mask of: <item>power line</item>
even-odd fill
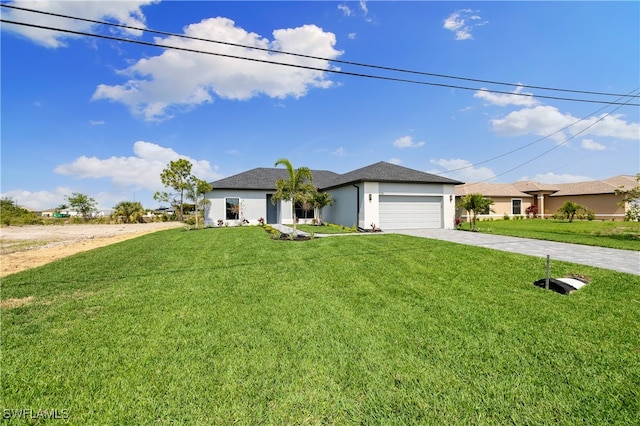
[[[609,107],[608,105],[607,105],[591,113],[586,115],[570,124],[556,131],[546,135],[520,147],[491,158],[475,163],[465,166],[441,172],[443,174],[447,174],[481,165],[503,157],[526,148],[551,137],[570,128]],[[640,88],[636,88],[628,94],[620,97],[618,101],[626,97],[632,98],[638,96],[631,93],[637,92]]]
[[[2,18],[0,22],[40,29],[48,30],[98,38],[135,44],[209,55],[249,61],[309,70],[366,78],[389,81],[455,89],[474,91],[482,90],[493,93],[512,95],[521,95],[533,97],[533,95],[494,90],[482,89],[470,87],[428,82],[394,77],[366,74],[339,70],[327,68],[320,68],[297,64],[292,64],[228,54],[204,51],[200,50],[142,41],[85,32],[52,27],[9,20]],[[631,106],[640,106],[640,104],[622,103],[610,101],[572,98],[542,95],[536,95],[538,98],[600,104]]]
[[[362,77],[417,84],[477,91],[477,90],[511,95],[532,96],[527,94],[473,88],[397,78],[357,73],[291,64],[226,54],[152,43],[116,37],[30,24],[0,19],[3,22],[43,29],[137,44],[211,55],[291,67]],[[117,27],[201,41],[300,57],[385,70],[454,79],[504,85],[516,86],[515,84],[445,75],[345,61],[250,46],[195,37],[155,30],[76,17],[49,12],[45,12],[8,5],[1,6],[20,10]],[[621,95],[609,93],[553,88],[520,84],[516,85],[522,87],[587,94],[626,97],[631,98],[627,102],[616,102],[556,97],[536,95],[540,98],[597,103],[605,103],[606,106],[590,114],[559,130],[523,146],[483,161],[467,166],[442,172],[446,174],[483,164],[503,157],[535,144],[567,129],[585,120],[591,115],[595,114],[611,105],[619,105],[614,111],[623,106],[640,106],[640,105],[630,103],[631,99],[640,96],[631,94]],[[609,113],[581,131],[549,150],[520,165],[487,180],[493,179],[521,167],[566,143],[610,115]]]
[[[78,17],[46,11],[42,11],[11,5],[0,4],[0,6],[18,10],[87,22],[121,28],[181,38],[249,49],[267,52],[300,57],[310,59],[322,60],[341,64],[371,68],[389,71],[413,74],[433,77],[453,79],[473,82],[526,88],[533,89],[606,96],[626,96],[621,94],[570,89],[563,89],[550,87],[501,82],[497,81],[480,79],[419,71],[400,68],[369,64],[358,62],[327,58],[260,47],[245,45],[237,43],[214,40],[180,34],[164,31],[132,26],[123,24]],[[530,96],[526,94],[508,93],[523,96]],[[636,95],[633,97],[640,97],[640,95]]]
[[[324,61],[348,65],[364,67],[382,70],[434,77],[452,79],[482,83],[551,91],[586,94],[604,96],[627,96],[620,94],[580,90],[554,88],[550,87],[510,83],[433,73],[386,66],[368,64],[357,62],[334,59],[283,51],[197,37],[157,30],[109,22],[26,8],[13,5],[0,4],[0,6],[23,11],[76,20],[115,27],[181,38],[249,49]],[[444,87],[504,94],[531,97],[531,94],[499,91],[482,88],[472,88],[424,82],[418,82],[410,80],[399,79],[395,80]],[[605,101],[584,100],[536,95],[541,98],[576,101],[604,103],[612,104]],[[314,68],[310,69],[374,78],[384,78],[379,76],[372,76],[356,73],[338,72],[340,71]],[[96,34],[77,32],[33,25],[33,27],[68,32],[75,34],[100,37]],[[32,25],[10,21],[2,21],[5,22],[30,26]],[[138,42],[130,39],[123,39],[119,41]],[[170,48],[167,46],[153,44],[154,46]],[[251,59],[244,57],[237,57],[237,59]],[[216,54],[211,52],[199,52],[201,53]],[[288,64],[277,63],[281,65],[292,65]],[[639,94],[633,97],[640,97]]]
[[[567,138],[562,142],[534,157],[514,167],[496,175],[492,177],[475,183],[482,183],[496,178],[504,175],[520,168],[542,157],[552,151],[564,145],[571,140],[574,139],[585,131],[599,123],[625,105],[619,105],[611,111],[605,114],[589,125],[575,134]],[[637,91],[637,89],[633,91]]]

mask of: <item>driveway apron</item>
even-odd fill
[[[640,252],[636,251],[605,248],[582,245],[513,237],[456,230],[432,229],[407,229],[405,230],[395,230],[387,232],[419,237],[429,238],[482,247],[545,258],[548,254],[552,260],[559,260],[628,273],[640,275]]]

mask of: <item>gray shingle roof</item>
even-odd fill
[[[380,162],[341,175],[327,170],[312,170],[313,184],[322,190],[336,187],[348,184],[367,181],[376,182],[444,183],[455,184],[460,184],[461,182],[435,175],[400,166],[384,162]],[[239,189],[274,190],[276,181],[281,178],[288,179],[288,170],[280,168],[256,168],[251,170],[215,181],[210,183],[213,189]]]
[[[404,167],[385,162],[380,162],[340,175],[335,181],[324,189],[360,182],[383,182],[406,183],[436,183],[461,184],[462,182]]]
[[[279,168],[256,168],[251,170],[225,178],[210,183],[213,189],[243,189],[266,190],[275,190],[276,181],[281,178],[284,179],[289,179],[288,170]],[[340,175],[330,171],[322,170],[312,170],[313,180],[313,184],[320,188],[324,187],[330,182]]]

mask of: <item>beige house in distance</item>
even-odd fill
[[[512,183],[468,183],[455,186],[455,194],[458,201],[462,196],[473,193],[480,193],[494,201],[493,212],[478,216],[482,218],[501,218],[505,215],[514,216],[526,216],[526,209],[534,204],[537,208],[538,217],[550,217],[568,200],[582,205],[595,212],[595,219],[600,220],[623,220],[629,206],[622,207],[617,204],[622,200],[622,196],[615,194],[615,190],[621,187],[627,190],[636,187],[638,183],[635,176],[625,175],[620,175],[604,180],[557,184],[548,184],[529,181],[523,181]],[[466,211],[457,211],[457,217],[466,218]]]

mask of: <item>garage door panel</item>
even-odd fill
[[[384,229],[438,228],[442,228],[442,197],[412,196],[380,196],[380,227]]]

